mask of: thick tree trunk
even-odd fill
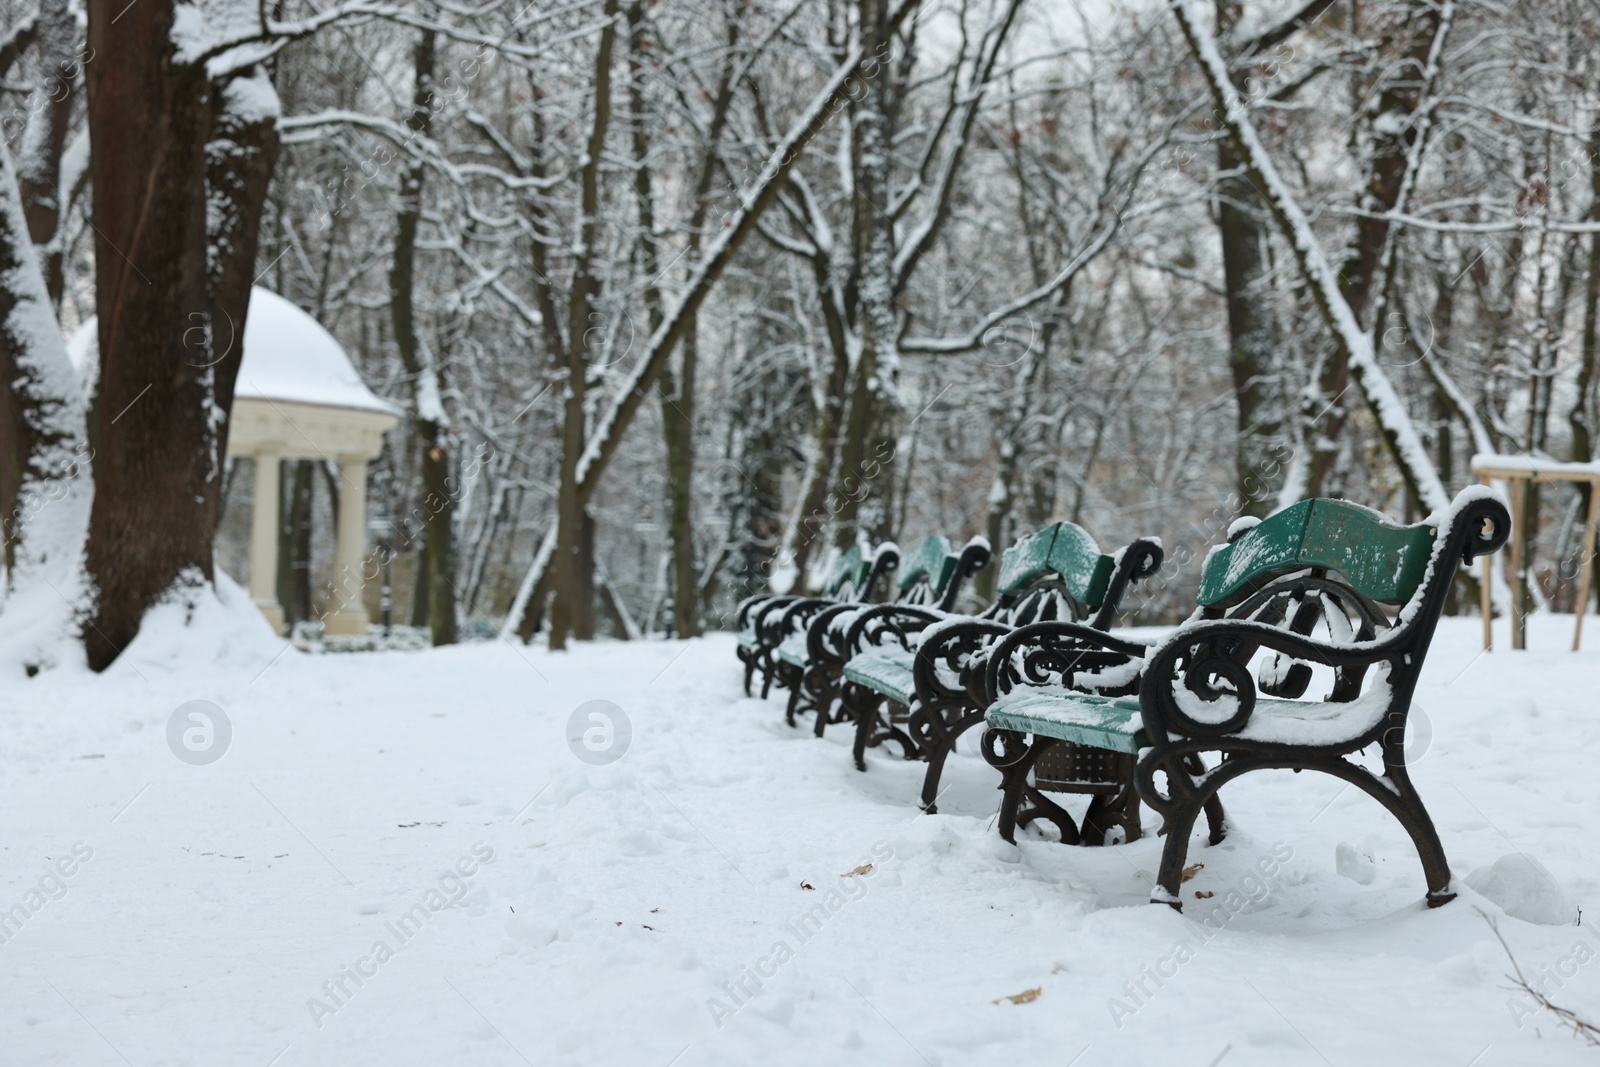
[[[208,319],[211,304],[206,283],[206,144],[210,113],[210,89],[203,69],[176,63],[171,37],[173,0],[147,0],[121,12],[117,0],[89,0],[89,41],[98,59],[87,67],[92,160],[100,375],[93,415],[95,493],[85,554],[95,601],[83,632],[90,668],[104,670],[137,634],[144,611],[176,583],[199,584],[213,579],[211,542],[221,483],[221,453],[212,413],[219,370],[230,362],[236,374],[238,352],[213,360]]]
[[[694,343],[691,335],[684,343],[681,364],[683,375],[675,380],[669,371],[664,371],[660,381],[664,441],[667,453],[668,523],[671,552],[671,572],[674,628],[679,636],[692,637],[700,633],[696,594],[697,582],[695,562],[691,493],[694,461],[692,412],[693,404]]]

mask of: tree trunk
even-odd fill
[[[22,548],[33,515],[58,501],[63,491],[50,483],[74,481],[85,461],[84,406],[76,374],[70,365],[25,220],[21,195],[8,151],[0,141],[0,527],[0,558],[4,571],[4,585],[9,587],[20,563],[41,561],[44,552],[73,553],[74,547],[57,536],[42,541],[37,552]]]
[[[1600,231],[1589,235],[1589,251],[1582,299],[1583,319],[1580,349],[1581,355],[1573,403],[1568,415],[1571,437],[1570,459],[1579,463],[1594,459],[1594,438],[1597,407],[1594,393],[1597,376],[1600,372]],[[1591,171],[1591,197],[1587,221],[1600,224],[1600,111],[1592,123],[1587,149]],[[1580,500],[1579,515],[1587,515],[1590,487],[1585,483],[1579,487]],[[1588,605],[1574,605],[1575,613],[1588,611]],[[1594,552],[1598,546],[1584,545],[1583,552]],[[1595,595],[1600,595],[1600,583],[1593,583],[1596,587]]]
[[[688,324],[679,359],[679,375],[674,375],[671,366],[664,367],[658,380],[664,443],[667,457],[668,521],[675,630],[679,636],[690,637],[700,634],[692,513],[692,488],[694,457],[694,392],[697,353],[695,321]],[[629,94],[632,117],[636,200],[640,218],[641,265],[650,282],[644,293],[651,335],[659,328],[663,317],[658,283],[660,269],[655,228],[653,182],[649,159],[649,118],[643,83],[643,55],[645,48],[642,2],[635,0],[628,7]],[[698,236],[705,210],[698,204],[691,223],[688,256],[698,253]],[[715,129],[697,194],[703,199],[715,151]],[[722,102],[719,94],[718,131]]]
[[[570,633],[582,638],[593,633],[593,601],[592,544],[584,533],[588,516],[579,470],[587,442],[587,391],[591,357],[588,342],[604,343],[591,328],[594,301],[600,282],[590,274],[599,205],[600,164],[611,114],[611,70],[618,0],[606,0],[604,11],[606,21],[600,35],[594,67],[593,113],[585,161],[580,173],[580,222],[568,307],[566,383],[557,514],[554,597],[550,613],[549,648],[564,649]]]
[[[431,354],[423,350],[417,333],[414,300],[416,238],[422,210],[424,164],[412,161],[402,173],[394,250],[390,278],[390,312],[397,348],[411,384],[423,483],[424,539],[426,594],[416,601],[424,604],[434,646],[453,644],[458,640],[455,586],[455,500],[453,495],[451,437],[443,405],[442,371]],[[420,35],[414,53],[415,71],[413,108],[406,124],[419,134],[427,134],[434,110],[435,33],[427,30]]]
[[[311,460],[297,460],[283,463],[289,475],[280,479],[284,498],[280,513],[283,518],[280,530],[278,558],[277,596],[291,630],[294,624],[311,617],[310,596],[313,480]]]
[[[85,557],[94,602],[83,634],[90,667],[102,671],[137,634],[144,612],[175,584],[194,586],[213,580],[212,536],[219,507],[226,425],[213,412],[228,413],[241,352],[237,344],[218,352],[213,316],[224,313],[237,334],[243,334],[250,272],[246,267],[242,307],[231,287],[213,290],[207,254],[207,196],[215,193],[221,214],[238,213],[227,228],[250,242],[227,249],[226,263],[253,263],[260,205],[244,195],[248,181],[208,191],[208,142],[213,115],[212,90],[203,67],[177,62],[172,36],[173,0],[148,0],[130,8],[113,0],[89,0],[89,45],[97,60],[87,66],[100,368],[92,421],[95,485]],[[213,160],[227,174],[237,161]]]
[[[410,618],[410,625],[419,628],[428,626],[431,612],[432,588],[430,555],[424,550],[417,553],[417,565]]]
[[[1235,461],[1236,512],[1240,516],[1266,517],[1274,508],[1282,478],[1279,468],[1284,422],[1281,373],[1266,253],[1265,206],[1246,174],[1235,173],[1219,181],[1218,211],[1230,340],[1230,365],[1237,410]],[[1218,144],[1218,168],[1225,172],[1240,170],[1242,163],[1229,140]]]
[[[71,118],[78,73],[78,37],[74,5],[68,0],[41,0],[37,25],[40,54],[41,82],[35,91],[44,97],[39,108],[30,116],[17,162],[18,176],[30,237],[38,248],[41,267],[52,304],[59,307],[62,291],[62,248],[56,238],[72,189],[58,189],[61,162]]]
[[[1375,101],[1362,118],[1357,137],[1368,166],[1357,202],[1363,211],[1339,269],[1339,288],[1356,321],[1367,326],[1372,299],[1390,280],[1383,276],[1392,249],[1393,233],[1388,215],[1408,197],[1428,125],[1425,113],[1419,121],[1418,109],[1430,92],[1437,75],[1439,56],[1455,8],[1454,0],[1414,0],[1410,8],[1410,46],[1400,60],[1387,67]],[[1306,422],[1304,443],[1310,458],[1306,496],[1324,496],[1325,483],[1351,409],[1343,400],[1350,387],[1351,371],[1348,353],[1337,344],[1325,360],[1319,382],[1319,403],[1327,405],[1320,417],[1314,416]]]

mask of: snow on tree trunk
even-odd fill
[[[60,303],[62,280],[62,245],[57,236],[73,187],[62,179],[62,162],[73,108],[75,88],[79,71],[78,31],[73,0],[42,0],[39,15],[39,45],[43,82],[36,91],[44,98],[28,120],[17,164],[19,185],[30,234],[35,245],[40,246],[42,271],[52,303]]]
[[[0,394],[0,512],[4,538],[4,581],[0,583],[0,662],[21,664],[32,673],[57,656],[56,647],[69,637],[74,612],[82,603],[81,555],[91,493],[81,386],[69,361],[24,214],[17,178],[8,150],[0,142],[0,378],[7,386]]]
[[[1451,500],[1397,392],[1376,360],[1371,335],[1363,329],[1340,288],[1338,275],[1328,260],[1304,212],[1269,157],[1249,117],[1248,107],[1229,78],[1227,67],[1191,0],[1171,0],[1172,9],[1209,85],[1216,115],[1224,124],[1257,187],[1262,191],[1307,283],[1312,296],[1379,425],[1407,485],[1426,510],[1440,510]]]

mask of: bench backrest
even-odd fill
[[[1113,557],[1101,553],[1093,538],[1082,528],[1069,522],[1058,522],[1035,533],[1023,537],[1003,553],[996,591],[1003,597],[1016,597],[1043,579],[1055,577],[1061,580],[1068,595],[1084,608],[1098,607],[1104,598],[1115,564]]]
[[[959,559],[948,539],[942,535],[933,535],[923,539],[911,553],[901,559],[897,586],[902,600],[923,594],[919,598],[931,603],[939,599],[956,571]]]
[[[828,597],[838,597],[841,592],[852,592],[858,594],[863,591],[871,566],[859,543],[852,546],[840,556],[831,569],[828,577],[821,590],[821,595]]]
[[[1374,602],[1393,605],[1406,603],[1424,580],[1438,530],[1425,523],[1409,526],[1396,525],[1380,513],[1346,501],[1315,499],[1300,502],[1271,516],[1210,553],[1203,567],[1197,602],[1204,607],[1228,606],[1247,598],[1269,580],[1281,574],[1309,568],[1335,571],[1352,589]]]

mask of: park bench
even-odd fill
[[[892,603],[878,606],[834,605],[816,614],[804,632],[789,638],[778,648],[778,684],[790,688],[785,720],[793,727],[801,714],[816,712],[815,735],[821,737],[830,723],[841,721],[837,698],[850,635],[861,632],[853,621],[860,616],[901,619],[914,628],[923,620],[945,617],[954,607],[966,581],[990,562],[991,551],[986,538],[973,538],[957,551],[943,535],[932,535],[924,539],[899,565],[896,597]]]
[[[854,720],[857,728],[853,753],[857,769],[866,770],[865,750],[893,739],[906,758],[923,757],[928,763],[920,799],[925,810],[934,812],[943,766],[963,732],[983,721],[983,701],[973,690],[982,681],[983,648],[1017,626],[1040,620],[1090,620],[1088,624],[1102,631],[1114,623],[1122,598],[1132,584],[1155,573],[1164,558],[1158,538],[1139,538],[1112,556],[1104,554],[1086,531],[1073,523],[1059,522],[1020,540],[1002,555],[995,605],[979,616],[948,617],[889,605],[859,612],[843,642],[847,652],[841,696],[843,716]],[[1102,668],[1128,663],[1128,657],[1106,652]]]
[[[737,654],[744,666],[744,689],[749,696],[754,673],[761,671],[763,699],[769,694],[777,664],[776,653],[779,645],[818,612],[837,603],[869,602],[877,586],[898,566],[899,552],[893,543],[885,542],[869,553],[858,543],[842,553],[832,566],[818,596],[810,597],[796,594],[758,595],[747,599],[739,605],[736,615]]]
[[[1004,773],[1001,824],[1009,836],[1028,772],[1048,753],[1107,754],[1130,773],[1138,799],[1129,797],[1126,778],[1109,785],[1136,811],[1139,798],[1161,814],[1167,838],[1152,899],[1176,907],[1192,829],[1205,809],[1214,844],[1223,832],[1218,790],[1250,771],[1272,768],[1322,771],[1361,788],[1394,815],[1412,838],[1424,869],[1430,906],[1453,899],[1449,869],[1435,828],[1408,775],[1404,739],[1414,689],[1457,567],[1503,546],[1511,527],[1505,506],[1484,486],[1463,490],[1447,510],[1417,525],[1401,526],[1357,504],[1321,499],[1301,502],[1255,525],[1237,524],[1229,543],[1212,549],[1202,569],[1195,615],[1145,654],[1137,697],[1095,692],[1092,680],[1077,672],[1077,657],[1107,645],[1103,633],[1059,621],[1020,628],[995,645],[987,666],[988,708],[984,755]],[[1381,774],[1350,758],[1372,745],[1381,752]],[[1314,678],[1328,689],[1321,699],[1303,699]],[[1206,770],[1199,754],[1220,753],[1220,764]],[[1106,781],[1085,781],[1085,792],[1108,788]]]

